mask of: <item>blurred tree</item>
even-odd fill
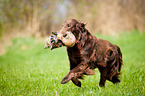
[[[136,29],[141,31],[145,31],[145,0],[78,0],[80,1],[74,0],[0,0],[0,34],[11,33],[13,32],[17,29],[19,32],[23,31],[35,36],[35,35],[39,34],[39,36],[44,36],[48,34],[53,30],[54,31],[58,30],[61,27],[59,27],[65,19],[70,18],[75,18],[85,22],[89,22],[87,26],[91,33],[92,32],[100,32],[104,34],[113,34],[117,32],[121,32],[125,30],[134,30]]]
[[[4,32],[9,32],[9,30],[11,30],[16,27],[20,29],[24,29],[24,28],[28,27],[28,26],[33,28],[34,27],[36,23],[40,23],[42,19],[42,22],[44,18],[49,18],[47,17],[51,18],[51,13],[52,15],[55,5],[54,7],[55,0],[51,1],[53,0],[1,0],[0,3],[0,12],[1,18],[0,16],[0,21],[2,24],[3,29],[6,30],[8,30]],[[38,28],[39,30],[39,26],[37,26]]]

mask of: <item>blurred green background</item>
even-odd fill
[[[145,0],[0,0],[0,96],[55,96],[94,96],[98,95],[101,96],[124,96],[128,95],[139,96],[145,96],[145,65],[145,15]],[[99,74],[98,69],[95,70],[96,74],[92,76],[87,76],[82,82],[82,88],[77,87],[70,82],[64,85],[60,84],[61,79],[68,73],[69,69],[69,63],[65,47],[59,48],[52,51],[43,49],[45,42],[45,38],[49,36],[52,31],[59,31],[65,19],[75,18],[85,23],[87,23],[86,27],[89,31],[91,33],[97,37],[108,40],[114,44],[118,45],[121,49],[123,56],[124,65],[122,67],[121,82],[119,85],[115,85],[109,82],[106,82],[106,87],[101,89],[98,85],[99,81]]]
[[[85,23],[87,23],[87,29],[92,33],[100,33],[103,35],[114,35],[123,33],[127,31],[139,30],[140,33],[145,32],[145,1],[143,0],[78,0],[80,1],[74,0],[0,0],[0,46],[1,50],[0,53],[4,53],[4,47],[8,45],[11,45],[11,42],[9,42],[12,38],[19,37],[26,37],[30,36],[31,37],[35,37],[39,38],[48,36],[52,31],[59,31],[61,27],[61,26],[66,19],[75,18]]]

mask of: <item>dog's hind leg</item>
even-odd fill
[[[100,74],[100,80],[99,85],[100,87],[104,87],[105,85],[105,81],[107,80],[106,77],[107,72],[107,68],[99,68]]]
[[[120,81],[117,75],[113,76],[111,81],[115,84],[115,83],[119,83]]]

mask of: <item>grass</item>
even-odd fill
[[[119,37],[107,36],[104,37],[99,35],[100,38],[106,39],[110,41],[115,44],[119,45],[122,51],[124,64],[122,67],[122,73],[120,77],[121,81],[117,86],[108,81],[106,83],[106,87],[101,89],[98,85],[99,81],[99,73],[96,68],[96,74],[92,76],[86,76],[84,80],[82,80],[82,87],[80,88],[76,87],[71,81],[66,84],[60,84],[61,79],[68,73],[69,69],[69,63],[65,47],[59,48],[52,51],[43,49],[44,43],[39,43],[33,38],[19,38],[13,39],[13,45],[8,47],[5,55],[0,56],[0,96],[56,96],[110,96],[128,96],[126,95],[133,96],[145,96],[145,59],[145,33],[141,34],[138,32],[133,32],[129,33],[125,33]]]

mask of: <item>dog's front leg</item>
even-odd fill
[[[76,77],[72,78],[71,80],[76,86],[81,87],[81,82],[77,79],[79,78],[74,78]]]
[[[70,71],[66,76],[62,79],[61,84],[65,84],[66,83],[70,81],[68,80],[72,80],[72,82],[76,85],[80,87],[81,85],[79,84],[81,84],[79,80],[77,78],[82,76],[83,74],[84,73],[85,73],[86,68],[87,70],[88,64],[80,63],[82,64],[80,64],[71,70]]]

